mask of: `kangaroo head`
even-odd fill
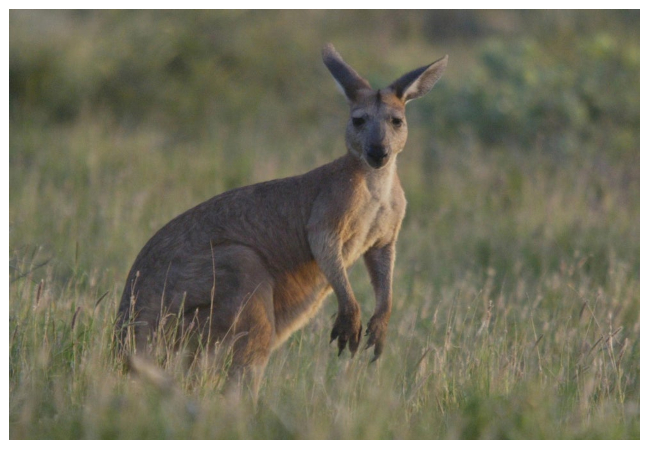
[[[339,87],[346,97],[350,107],[350,117],[346,131],[346,143],[349,153],[364,161],[373,169],[379,169],[387,165],[404,147],[407,137],[407,125],[405,115],[405,107],[406,103],[427,93],[441,77],[447,65],[447,56],[435,62],[412,71],[402,76],[384,89],[376,90],[343,60],[331,44],[327,44],[323,49],[323,61],[335,79]]]

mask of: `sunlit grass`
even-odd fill
[[[493,281],[489,273],[482,283],[470,276],[435,292],[435,307],[421,294],[399,294],[386,353],[377,364],[368,365],[369,355],[361,353],[353,360],[337,356],[328,341],[330,307],[272,356],[263,384],[256,413],[246,403],[234,408],[220,395],[214,371],[199,364],[190,375],[168,363],[164,368],[172,384],[161,384],[144,375],[126,374],[111,357],[112,324],[118,290],[101,299],[70,286],[53,287],[51,278],[36,286],[27,276],[12,283],[12,309],[10,349],[10,420],[12,437],[123,438],[250,438],[254,437],[343,438],[522,438],[639,437],[639,400],[638,331],[619,325],[626,308],[636,308],[634,297],[620,303],[614,313],[602,298],[585,299],[569,289],[559,305],[543,287],[527,308],[518,306],[514,295],[491,294]]]
[[[108,135],[98,133],[93,155],[66,156],[73,165],[78,159],[96,158],[98,181],[83,189],[57,171],[43,172],[37,167],[16,165],[13,172],[49,188],[34,196],[33,186],[15,181],[11,207],[14,242],[26,242],[28,236],[49,236],[52,241],[42,248],[29,244],[13,247],[10,292],[10,426],[12,438],[46,437],[75,438],[506,438],[633,438],[639,436],[639,299],[638,254],[630,253],[638,244],[637,210],[615,217],[621,201],[604,200],[591,208],[582,204],[590,171],[572,167],[572,177],[557,173],[551,182],[539,163],[510,167],[507,159],[488,154],[461,161],[448,155],[436,172],[443,178],[433,183],[442,190],[424,195],[416,183],[405,179],[407,194],[415,197],[399,242],[395,281],[395,304],[386,351],[378,363],[368,364],[370,356],[362,351],[353,361],[327,344],[336,303],[331,298],[319,315],[272,356],[261,389],[259,407],[228,405],[220,393],[220,371],[200,362],[189,374],[171,358],[160,367],[172,383],[159,385],[146,376],[127,372],[112,356],[114,317],[128,263],[138,247],[161,222],[219,187],[207,165],[220,155],[195,153],[200,160],[187,162],[183,156],[119,156],[112,152]],[[363,265],[354,266],[349,275],[367,321],[373,308],[372,290]],[[148,186],[137,172],[140,164],[154,184],[160,183],[182,167],[208,182],[199,193],[187,191],[194,183],[182,175],[159,196],[162,187]],[[116,158],[133,162],[116,182],[100,169]],[[517,169],[523,178],[515,191],[499,185]],[[79,131],[73,129],[68,136],[68,152],[75,152]],[[626,199],[627,192],[612,190],[606,195]],[[135,147],[144,136],[125,137]],[[93,165],[76,168],[90,177]],[[29,219],[41,211],[48,221]],[[75,231],[68,234],[61,223]]]

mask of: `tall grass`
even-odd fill
[[[467,154],[442,158],[431,197],[411,186],[406,197],[415,198],[399,242],[395,282],[395,305],[386,352],[377,364],[369,365],[369,355],[361,353],[353,360],[337,356],[327,339],[336,307],[332,298],[318,317],[273,355],[264,379],[257,412],[227,407],[219,394],[220,380],[213,368],[200,366],[187,376],[180,367],[164,365],[174,384],[162,388],[147,378],[127,373],[111,356],[113,322],[126,270],[138,246],[157,225],[151,217],[172,216],[175,209],[191,205],[189,189],[194,183],[180,181],[161,198],[154,193],[163,188],[145,185],[139,173],[119,184],[98,171],[97,189],[79,190],[72,199],[55,190],[34,197],[27,182],[13,192],[12,207],[22,205],[17,219],[43,218],[11,232],[23,236],[32,227],[51,237],[53,247],[26,245],[13,247],[10,292],[10,429],[12,438],[282,438],[639,438],[640,344],[637,218],[616,215],[629,199],[626,190],[608,190],[609,198],[590,208],[583,203],[593,168],[575,166],[551,177],[544,173],[543,160],[523,162],[492,155]],[[367,319],[374,305],[370,283],[361,264],[352,268],[350,277]],[[193,164],[194,180],[211,171],[180,156],[168,173],[184,177],[179,165]],[[106,134],[94,147],[101,159],[119,158],[112,150],[113,139]],[[525,173],[516,192],[499,186],[519,170]],[[24,177],[48,186],[48,176],[35,168]],[[74,149],[79,128],[70,132],[70,153]],[[71,211],[65,204],[74,201],[79,209]],[[44,230],[68,222],[54,233]],[[124,206],[139,196],[148,199]],[[59,237],[65,227],[75,231]],[[57,244],[69,247],[54,252]]]
[[[333,304],[273,355],[262,385],[259,408],[255,413],[245,404],[234,410],[218,392],[219,379],[210,367],[197,366],[189,376],[176,366],[164,366],[172,384],[155,383],[149,376],[126,375],[111,357],[113,318],[120,290],[116,287],[105,297],[96,289],[81,288],[75,280],[61,287],[48,274],[39,284],[26,275],[11,284],[10,359],[10,429],[12,438],[543,438],[633,438],[639,436],[639,325],[624,320],[638,309],[638,290],[631,286],[623,268],[611,274],[611,288],[588,288],[588,279],[575,285],[576,274],[584,270],[583,260],[574,260],[541,283],[519,281],[511,288],[495,285],[496,272],[468,273],[445,285],[430,285],[426,269],[398,269],[395,310],[387,352],[377,364],[369,365],[369,355],[361,353],[356,359],[336,358],[334,349],[327,345]],[[354,270],[353,283],[364,300],[370,295],[360,270]],[[367,316],[369,301],[363,301]]]
[[[441,39],[450,54],[450,70],[427,98],[409,105],[410,138],[397,166],[409,203],[398,246],[394,285],[394,308],[384,355],[373,365],[367,352],[338,358],[328,339],[337,305],[331,297],[317,317],[272,355],[261,388],[259,406],[233,405],[220,395],[223,378],[219,369],[202,360],[188,373],[174,357],[129,372],[112,355],[115,314],[128,268],[145,241],[170,218],[201,201],[232,187],[303,172],[342,153],[345,106],[317,57],[326,29],[343,54],[377,84],[442,54],[428,42],[429,23],[445,24],[433,13],[392,15],[385,28],[360,27],[377,40],[364,53],[344,23],[371,23],[358,13],[217,14],[91,13],[80,18],[73,13],[19,13],[11,14],[10,218],[9,329],[9,426],[11,438],[578,438],[639,439],[640,433],[639,139],[638,134],[638,41],[625,25],[630,15],[475,13],[446,17],[478,33]],[[362,263],[351,268],[350,277],[366,322],[372,314],[374,296]],[[502,23],[505,17],[529,39],[514,49],[488,23]],[[568,63],[584,48],[602,70],[593,77]],[[540,19],[557,32],[568,33],[565,23],[581,23],[561,45],[534,24]],[[278,29],[287,29],[277,40],[287,48],[270,55],[266,44]],[[68,108],[50,83],[67,88]],[[231,46],[218,45],[221,33],[234,35]],[[215,35],[189,32],[219,24]],[[140,50],[135,62],[119,49]],[[536,135],[539,114],[550,120]],[[486,125],[483,121],[498,113],[503,120]],[[289,72],[298,73],[293,85],[285,80]],[[210,51],[223,63],[211,66]],[[372,20],[389,17],[377,11]]]

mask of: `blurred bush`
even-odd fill
[[[393,12],[371,11],[333,12],[134,11],[68,12],[13,11],[10,17],[10,119],[33,117],[45,122],[66,122],[98,110],[108,111],[121,125],[132,128],[146,122],[164,128],[168,134],[186,139],[200,138],[210,127],[220,123],[244,128],[265,123],[260,115],[270,105],[290,123],[316,121],[323,107],[319,97],[330,94],[330,84],[324,90],[314,81],[327,77],[316,55],[322,44],[332,38],[343,43],[344,53],[373,82],[380,70],[398,75],[403,67],[389,68],[385,64],[405,65],[399,57],[379,55],[386,51],[399,54],[410,47],[421,51],[432,43],[443,50],[428,50],[423,56],[463,49],[451,55],[451,68],[435,97],[427,99],[437,139],[457,142],[461,133],[469,133],[484,145],[513,144],[525,149],[541,145],[547,148],[569,147],[594,135],[612,140],[614,153],[638,136],[640,108],[639,14],[632,12],[491,12],[463,11]],[[464,64],[467,42],[471,42],[472,59]],[[366,39],[355,46],[353,37],[367,34]],[[284,135],[292,125],[277,131]]]
[[[638,136],[640,121],[640,62],[639,53],[607,32],[599,32],[575,39],[570,45],[549,47],[542,42],[528,38],[517,40],[489,40],[479,47],[477,65],[462,79],[451,80],[443,95],[431,108],[440,108],[444,103],[444,114],[436,114],[436,136],[444,137],[462,131],[473,135],[482,143],[489,146],[500,144],[515,145],[522,150],[541,146],[549,150],[586,151],[572,144],[606,136],[615,145],[617,136],[609,133]],[[625,148],[635,151],[635,146],[609,145],[611,152],[618,153]]]

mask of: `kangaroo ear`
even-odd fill
[[[335,49],[333,45],[328,43],[324,47],[322,51],[323,62],[332,74],[339,88],[350,102],[354,101],[357,95],[358,91],[365,89],[371,89],[371,85],[344,61]]]
[[[390,85],[397,97],[401,99],[404,103],[424,95],[432,89],[435,84],[441,77],[447,65],[448,56],[446,56],[431,64],[412,71],[404,75]]]

